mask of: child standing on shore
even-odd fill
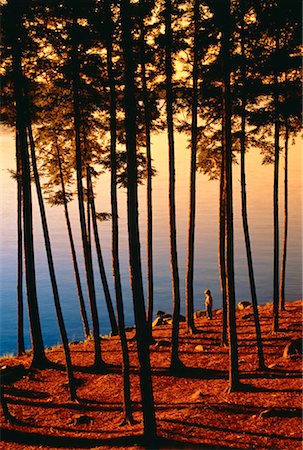
[[[205,298],[205,303],[207,315],[208,319],[212,320],[212,307],[213,299],[212,301],[211,291],[208,289],[207,288],[204,292]]]

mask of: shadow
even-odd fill
[[[4,429],[6,428],[1,428],[0,430],[2,441],[17,443],[24,445],[36,445],[54,448],[79,448],[81,449],[107,446],[112,448],[119,447],[127,448],[136,446],[140,448],[156,450],[165,449],[177,449],[181,448],[186,449],[222,449],[227,448],[216,445],[211,447],[209,445],[199,444],[193,444],[186,442],[173,439],[168,439],[160,437],[152,442],[147,443],[142,435],[122,436],[118,437],[101,439],[80,437],[53,436],[51,435]]]
[[[192,367],[188,367],[184,366],[184,367],[177,369],[179,370],[169,368],[163,369],[152,369],[152,375],[159,376],[172,376],[184,378],[201,379],[228,379],[228,371],[215,370],[211,369],[204,369]]]
[[[6,387],[5,390],[5,394],[7,395],[11,395],[17,397],[21,397],[35,399],[46,399],[51,397],[48,393],[29,390],[20,389],[15,387]]]
[[[162,419],[162,422],[174,423],[185,426],[189,426],[206,429],[215,431],[216,432],[221,432],[234,433],[238,434],[243,432],[236,429],[231,428],[215,427],[215,426],[199,424],[194,422],[185,422],[181,420],[177,419]],[[263,437],[268,438],[301,442],[301,440],[299,437],[279,435],[275,433],[271,434],[251,431],[245,430],[246,435]]]

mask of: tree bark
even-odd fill
[[[260,371],[265,369],[265,364],[262,343],[261,331],[259,317],[257,297],[254,274],[250,239],[247,209],[246,178],[245,162],[246,142],[246,107],[247,103],[246,94],[247,89],[246,82],[245,44],[244,39],[244,18],[242,18],[241,31],[241,52],[242,56],[241,73],[241,81],[242,87],[241,100],[241,133],[240,138],[241,160],[241,194],[242,218],[245,241],[247,259],[251,294],[254,316],[256,335],[259,366]]]
[[[70,220],[67,201],[66,197],[66,193],[61,160],[60,152],[59,147],[57,141],[56,143],[57,157],[58,163],[61,186],[63,199],[64,210],[69,239],[72,256],[73,266],[77,289],[79,303],[81,315],[84,331],[86,338],[89,337],[90,333],[88,319],[84,300],[82,287],[80,277],[76,253],[73,236]]]
[[[279,117],[278,78],[277,69],[274,70],[274,87],[273,85],[274,92],[274,175],[273,198],[273,209],[274,231],[274,248],[273,271],[273,321],[272,328],[273,332],[279,331],[279,203],[278,194],[279,172],[279,142],[280,122]],[[276,51],[279,51],[279,40],[278,31],[276,31]]]
[[[76,40],[76,30],[77,20],[74,16],[73,22],[72,51],[71,59],[73,68],[72,81],[74,119],[75,137],[76,159],[77,188],[78,194],[78,204],[81,230],[82,244],[84,257],[86,277],[92,322],[92,326],[94,341],[94,351],[95,353],[94,368],[99,371],[105,369],[106,365],[102,359],[100,331],[96,298],[91,249],[89,245],[87,233],[84,206],[82,175],[82,163],[81,144],[80,125],[81,119],[79,95],[79,67],[78,50]]]
[[[282,258],[280,278],[280,310],[285,312],[285,289],[286,267],[287,251],[288,229],[288,155],[289,133],[289,125],[286,117],[285,128],[285,143],[284,166],[284,227],[282,251]]]
[[[194,0],[194,33],[193,56],[193,65],[192,78],[193,82],[192,93],[192,113],[191,136],[191,151],[190,174],[189,207],[188,243],[186,275],[186,318],[187,330],[190,334],[196,332],[194,321],[194,292],[193,288],[194,270],[194,251],[195,229],[196,203],[196,165],[197,143],[198,105],[198,64],[199,58],[198,54],[199,42],[199,0]]]
[[[127,151],[127,174],[128,178],[127,193],[128,227],[130,267],[130,275],[135,317],[137,345],[140,370],[140,384],[142,400],[142,404],[144,428],[144,437],[149,446],[156,438],[156,424],[151,372],[146,315],[144,300],[140,248],[140,243],[138,217],[137,172],[136,143],[136,101],[134,77],[134,67],[131,28],[131,6],[129,0],[122,0],[120,9],[122,32],[122,43],[125,67],[124,78],[125,89],[124,94],[125,116],[126,145]]]
[[[231,29],[230,0],[224,2],[224,12],[225,20],[222,32],[222,46],[223,70],[223,97],[224,147],[226,160],[225,171],[225,184],[226,212],[226,269],[227,291],[228,319],[229,343],[229,391],[238,391],[240,384],[239,380],[238,357],[238,347],[236,325],[235,296],[234,275],[234,244],[233,221],[233,194],[232,171],[232,125],[231,121],[232,115],[232,110],[230,84],[230,43]]]
[[[152,339],[152,325],[154,301],[154,291],[153,268],[153,220],[152,197],[152,169],[151,146],[151,118],[149,100],[146,75],[145,48],[145,34],[144,21],[142,18],[141,27],[141,37],[140,56],[140,60],[142,75],[142,84],[143,98],[145,122],[146,144],[146,160],[147,182],[146,198],[147,200],[147,238],[146,242],[147,260],[147,320],[150,336]]]
[[[222,141],[222,152],[220,173],[220,177],[219,210],[219,241],[218,245],[220,282],[221,289],[222,295],[222,335],[221,342],[222,346],[228,346],[228,338],[227,297],[226,272],[225,262],[226,256],[226,240],[225,233],[226,211],[226,205],[224,189],[225,183],[225,153],[224,149],[223,140]],[[222,134],[223,132],[223,126],[222,128]]]
[[[17,303],[18,319],[17,328],[18,332],[17,345],[17,351],[18,357],[25,353],[24,334],[24,321],[23,298],[23,242],[22,219],[22,174],[20,152],[20,145],[19,140],[18,133],[16,133],[16,169],[17,191],[17,231],[18,241],[17,264]]]
[[[179,323],[180,311],[180,298],[179,277],[177,257],[176,224],[175,189],[175,164],[174,141],[173,114],[173,100],[172,77],[173,70],[171,57],[173,40],[172,33],[171,17],[172,9],[171,0],[167,0],[165,4],[165,36],[166,40],[165,53],[166,90],[166,102],[167,124],[169,151],[169,212],[170,234],[170,256],[172,280],[173,310],[172,341],[172,346],[170,368],[175,371],[182,367],[178,352]]]
[[[26,105],[24,97],[23,86],[22,54],[21,43],[21,37],[23,25],[17,2],[10,2],[11,9],[10,13],[15,20],[11,22],[15,27],[15,38],[12,44],[13,72],[13,77],[14,93],[16,105],[16,126],[17,138],[20,145],[22,181],[23,215],[24,249],[26,283],[27,297],[33,354],[32,366],[43,368],[47,366],[48,362],[45,353],[40,320],[37,295],[35,267],[34,247],[33,242],[32,203],[30,167],[26,127]]]
[[[130,423],[134,422],[131,403],[130,382],[130,370],[129,355],[125,330],[125,323],[122,291],[120,270],[119,253],[119,234],[118,213],[117,190],[117,174],[116,151],[117,130],[116,111],[116,92],[115,79],[113,70],[112,53],[112,48],[113,30],[114,24],[111,15],[110,4],[110,0],[106,0],[105,9],[106,18],[110,27],[108,38],[106,42],[107,58],[107,68],[110,91],[110,151],[111,173],[111,198],[112,220],[112,269],[114,281],[119,334],[122,354],[123,397],[123,406],[125,421]]]
[[[97,255],[100,275],[104,291],[105,299],[110,321],[113,336],[118,334],[118,328],[114,310],[113,307],[110,293],[105,270],[101,248],[97,223],[94,196],[92,183],[90,171],[90,167],[88,165],[87,169],[88,191],[88,199],[91,209],[91,215],[94,235]]]
[[[68,338],[65,325],[61,307],[53,260],[49,233],[41,186],[36,160],[34,139],[33,138],[31,125],[28,94],[27,92],[28,119],[27,124],[31,154],[31,159],[39,206],[46,252],[48,265],[56,312],[58,324],[63,346],[65,357],[70,397],[72,401],[76,400],[77,398],[75,383],[73,373],[71,357],[68,342]]]

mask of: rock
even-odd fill
[[[157,341],[155,345],[157,347],[169,347],[171,346],[171,342],[167,340],[159,340],[161,341]]]
[[[165,312],[161,310],[157,310],[156,315],[157,316],[161,317],[162,316],[166,313]]]
[[[284,349],[283,354],[283,358],[293,358],[291,357],[302,355],[302,339],[300,338],[292,340],[290,343],[288,343]]]
[[[186,320],[185,316],[184,316],[180,314],[179,319],[180,322],[186,322]]]
[[[201,399],[204,395],[203,393],[200,389],[198,390],[193,394],[192,393],[191,399],[196,400]]]
[[[173,318],[172,317],[172,315],[168,313],[165,313],[161,316],[159,316],[163,319]]]
[[[253,314],[246,314],[242,316],[241,319],[242,320],[250,319],[253,318]]]
[[[202,345],[199,345],[195,346],[195,351],[199,352],[203,352],[204,350],[203,346]]]
[[[71,423],[72,423],[75,425],[89,425],[93,423],[94,421],[95,420],[91,417],[86,415],[76,415],[72,421]]]
[[[238,310],[242,310],[246,308],[250,307],[253,305],[250,302],[246,301],[242,301],[238,303],[237,308]]]
[[[217,309],[213,311],[214,316],[215,315],[219,315],[223,313],[223,309],[221,308],[219,309]]]
[[[162,317],[160,316],[159,316],[153,321],[152,326],[153,327],[159,326],[164,324],[162,323],[164,322]]]
[[[194,312],[194,318],[199,318],[203,316],[206,316],[206,312],[205,310],[202,310]]]

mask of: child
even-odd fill
[[[207,315],[208,319],[212,320],[212,300],[211,291],[208,289],[207,288],[204,292],[205,298],[205,303]]]

